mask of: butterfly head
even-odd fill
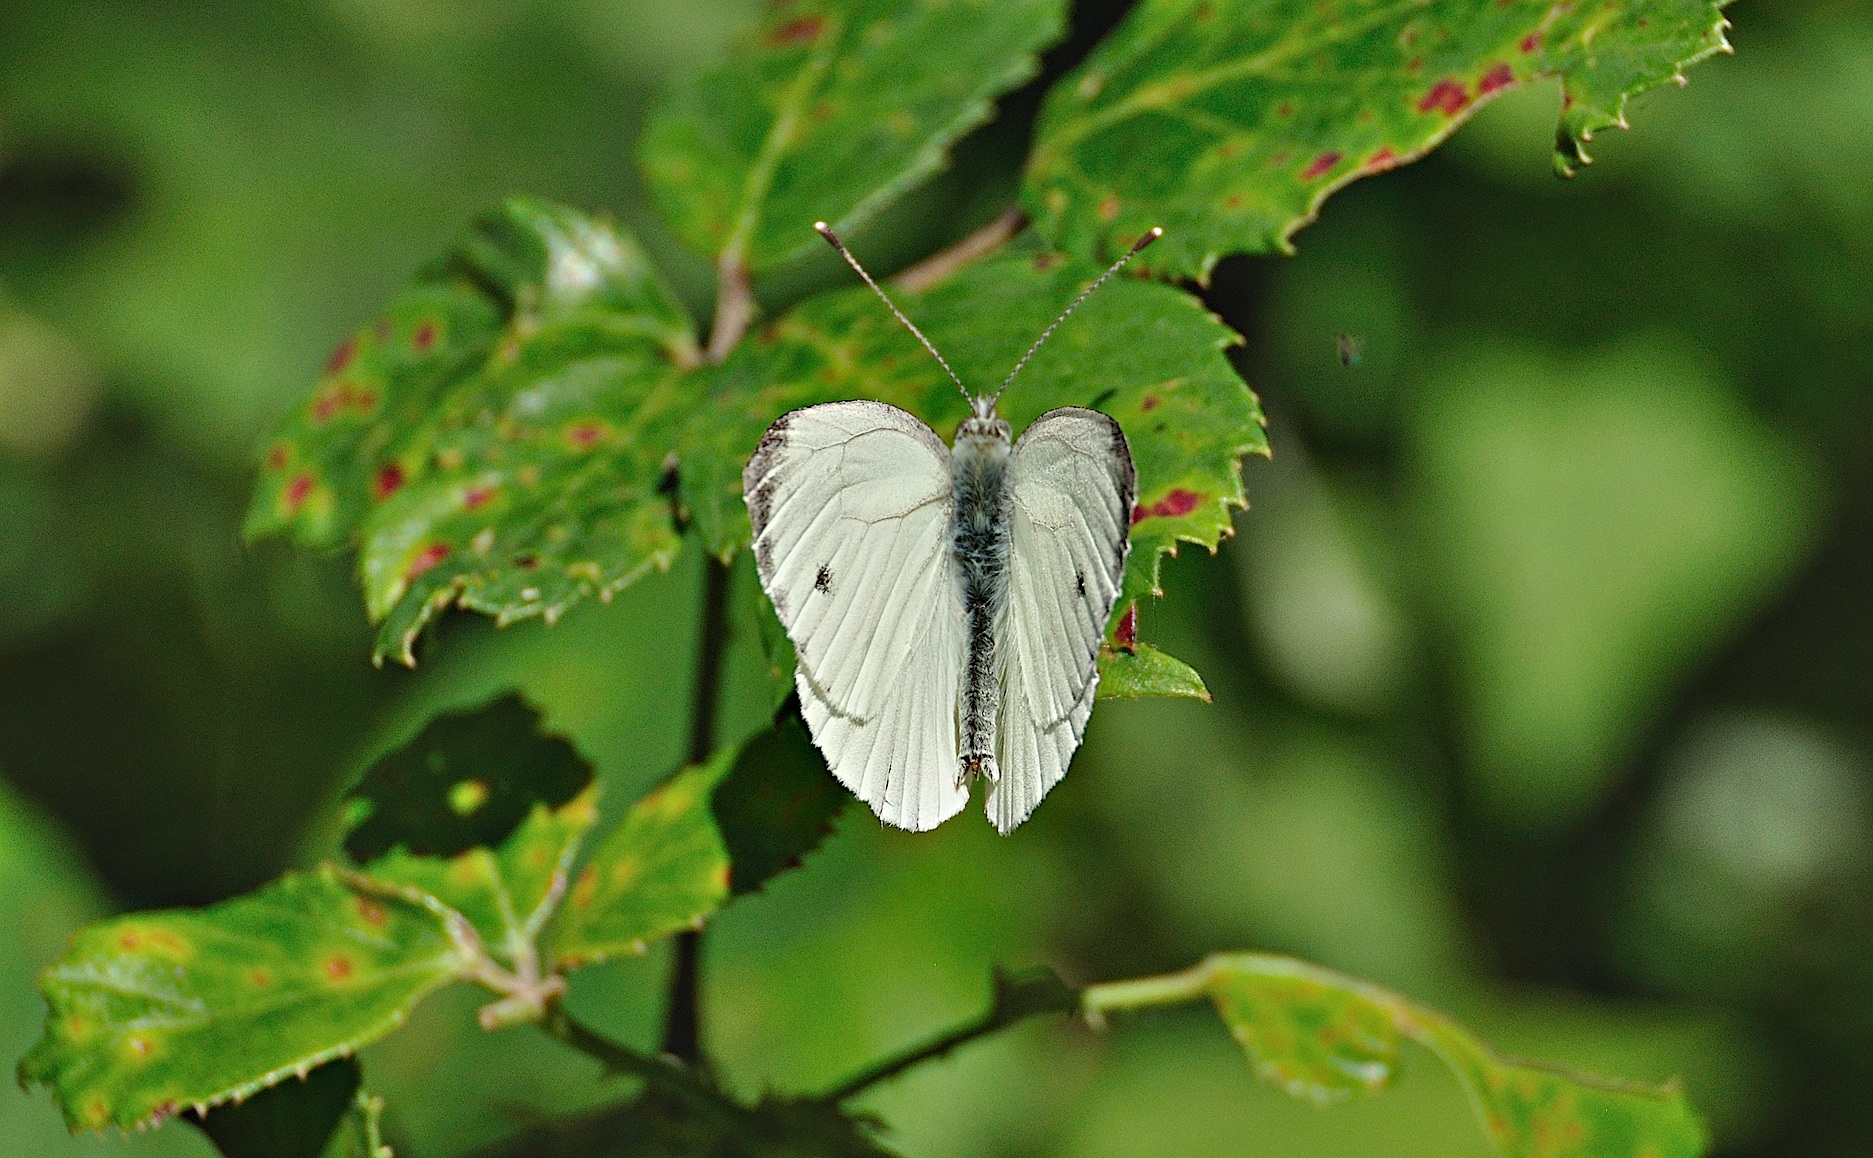
[[[995,415],[991,406],[987,414],[982,413],[982,398],[971,399],[977,411],[969,418],[963,420],[957,427],[956,442],[986,442],[1007,445],[1012,441],[1012,429],[1009,423]]]

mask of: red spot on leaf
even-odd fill
[[[1464,86],[1453,78],[1445,78],[1432,87],[1417,104],[1417,109],[1420,113],[1439,111],[1452,116],[1460,111],[1469,103],[1469,96]]]
[[[348,367],[354,360],[357,350],[356,337],[348,337],[333,350],[326,364],[326,375],[339,373]]]
[[[1423,59],[1420,57],[1413,57],[1407,64],[1407,71],[1412,74],[1415,75],[1422,71],[1423,65]]]
[[[1051,253],[1043,253],[1033,258],[1033,266],[1037,271],[1046,272],[1056,268],[1062,261],[1058,255]]]
[[[265,461],[268,468],[274,470],[280,470],[286,466],[289,456],[288,448],[283,444],[275,444],[268,452]]]
[[[362,413],[367,414],[378,406],[379,396],[375,390],[364,388],[355,392],[351,397],[354,406]]]
[[[359,917],[367,924],[376,927],[381,927],[387,919],[387,913],[383,906],[371,898],[360,896],[356,898],[356,906]]]
[[[288,514],[296,513],[311,493],[315,484],[312,475],[302,473],[292,479],[283,493],[283,506]]]
[[[1283,100],[1277,107],[1275,111],[1277,116],[1285,118],[1291,116],[1293,111],[1291,103]]]
[[[377,471],[373,481],[373,493],[376,500],[381,501],[389,497],[402,487],[406,478],[400,465],[394,462],[386,464]]]
[[[1202,502],[1202,495],[1180,488],[1176,488],[1167,493],[1164,498],[1147,508],[1140,508],[1134,511],[1133,522],[1136,523],[1147,517],[1179,517],[1191,513]]]
[[[121,948],[127,951],[134,951],[140,946],[140,938],[136,930],[126,930],[118,937],[118,942]]]
[[[1336,151],[1330,151],[1321,154],[1313,160],[1301,174],[1301,179],[1305,181],[1315,180],[1327,173],[1341,160],[1342,154]]]
[[[768,34],[769,44],[776,46],[814,42],[820,35],[824,26],[824,19],[815,15],[796,19],[777,27]]]
[[[1541,44],[1542,35],[1539,31],[1524,37],[1519,43],[1519,50],[1525,54],[1533,54]]]
[[[342,954],[338,954],[327,958],[323,966],[323,971],[327,978],[334,981],[342,981],[350,977],[354,971],[354,966],[351,960]]]
[[[273,975],[267,970],[258,968],[251,971],[248,976],[248,981],[253,987],[260,988],[270,987],[274,980]]]
[[[1499,63],[1491,68],[1479,81],[1478,90],[1479,95],[1488,95],[1511,85],[1514,81],[1513,71],[1507,63]]]
[[[1219,145],[1217,149],[1218,155],[1225,160],[1232,160],[1240,154],[1241,149],[1238,142],[1230,140]]]
[[[1236,193],[1226,197],[1224,201],[1225,207],[1233,210],[1241,208],[1244,202],[1243,195]]]
[[[578,449],[588,449],[602,438],[605,433],[604,423],[588,421],[574,424],[566,429],[565,436],[568,442]]]
[[[427,353],[433,348],[439,336],[440,329],[437,323],[433,320],[425,321],[418,325],[412,335],[412,344],[417,353]]]
[[[1396,165],[1399,159],[1395,153],[1388,145],[1377,150],[1367,158],[1362,167],[1363,171],[1367,173],[1375,173],[1383,171]]]
[[[1129,653],[1137,650],[1137,610],[1135,601],[1130,603],[1121,618],[1115,632],[1115,642],[1118,648]]]
[[[1121,210],[1121,203],[1116,196],[1108,196],[1099,203],[1097,210],[1098,216],[1102,222],[1110,223],[1115,220]]]
[[[148,1040],[142,1037],[134,1036],[127,1039],[127,1043],[132,1051],[139,1056],[147,1056],[151,1050],[151,1046]]]
[[[471,487],[463,493],[463,505],[466,510],[475,510],[482,506],[494,496],[495,489],[491,487]]]
[[[348,388],[341,384],[338,388],[321,393],[314,398],[311,409],[311,418],[318,423],[329,422],[343,407],[348,397]]]
[[[1148,412],[1158,407],[1160,400],[1154,395],[1146,395],[1141,402],[1141,411]]]
[[[413,558],[404,575],[405,580],[413,582],[418,577],[447,559],[451,552],[450,545],[438,541],[427,546]]]

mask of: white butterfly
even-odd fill
[[[1002,391],[1067,315],[1161,230],[1153,230],[1050,324],[994,395],[970,396],[972,415],[959,425],[953,450],[914,415],[877,401],[834,402],[786,413],[768,427],[742,476],[759,577],[797,651],[796,683],[804,717],[833,774],[889,824],[914,831],[931,829],[963,809],[974,776],[989,780],[986,813],[1004,835],[1022,822],[1065,773],[1091,712],[1098,679],[1097,652],[1121,586],[1136,478],[1126,438],[1116,421],[1094,410],[1068,406],[1043,413],[1016,441],[994,407]],[[946,361],[879,288],[823,222],[815,226],[956,380]]]

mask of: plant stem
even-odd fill
[[[690,765],[703,763],[712,755],[720,695],[721,667],[727,641],[728,566],[712,556],[705,558],[703,590],[688,756]],[[691,1066],[702,1066],[700,998],[701,930],[683,932],[677,937],[668,987],[661,1050]]]
[[[926,289],[947,277],[962,267],[993,252],[1022,231],[1028,223],[1028,218],[1018,206],[1010,206],[992,221],[943,250],[900,272],[891,280],[895,287],[914,293]]]
[[[890,1079],[924,1061],[940,1057],[970,1041],[997,1031],[1006,1025],[992,1010],[979,1017],[913,1048],[874,1064],[822,1096],[822,1100],[837,1103],[850,1099],[874,1085]]]
[[[707,351],[708,362],[721,363],[741,340],[754,316],[756,305],[748,272],[737,257],[725,253],[718,262],[718,298]]]
[[[819,1098],[826,1103],[840,1103],[925,1061],[940,1057],[976,1038],[982,1037],[1039,1014],[1069,1012],[1078,1007],[1078,993],[1061,981],[1051,969],[1043,969],[1013,975],[998,969],[995,974],[994,995],[989,1008],[980,1016],[926,1042],[870,1066]]]
[[[650,1057],[612,1041],[587,1028],[569,1015],[560,1004],[554,1003],[540,1023],[542,1029],[557,1040],[595,1059],[614,1072],[643,1079],[647,1089],[672,1098],[686,1107],[712,1117],[734,1112],[735,1108],[690,1071],[661,1059]]]

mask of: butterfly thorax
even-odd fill
[[[1012,431],[1007,423],[994,417],[973,417],[960,424],[950,461],[953,489],[951,544],[966,620],[967,650],[959,708],[960,755],[959,784],[979,774],[994,780],[998,774],[995,759],[996,722],[1000,712],[1001,675],[996,646],[999,625],[1006,602],[1010,545],[1008,470]]]

